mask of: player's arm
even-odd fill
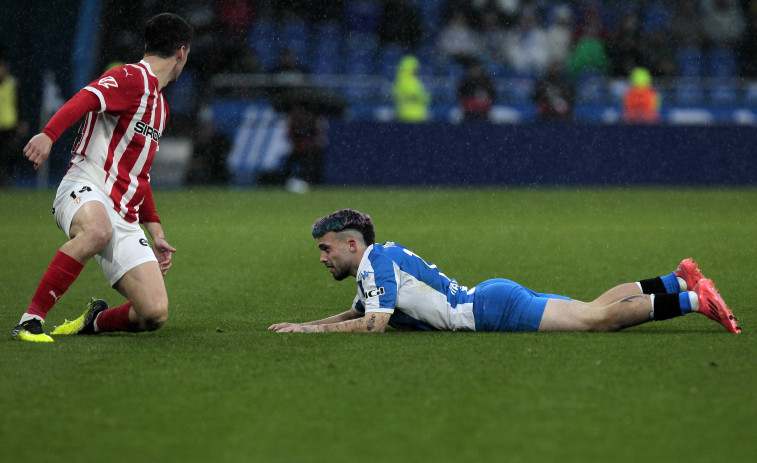
[[[271,325],[268,329],[278,331],[284,327],[298,325],[307,325],[330,324],[338,323],[349,320],[355,319],[363,316],[363,314],[351,308],[350,310],[322,319],[298,324],[294,323],[279,323]]]
[[[73,97],[60,108],[50,120],[42,132],[32,137],[23,150],[23,155],[33,163],[35,169],[47,159],[50,153],[52,146],[58,139],[63,132],[76,122],[89,111],[96,111],[100,109],[101,105],[99,99],[92,93],[83,89]]]
[[[277,332],[301,332],[305,333],[340,332],[384,332],[388,324],[391,314],[380,312],[369,312],[357,318],[336,323],[329,323],[309,325],[290,325],[277,330]]]
[[[155,208],[152,191],[148,183],[148,186],[144,201],[140,206],[139,213],[139,217],[140,221],[150,235],[152,242],[152,249],[158,261],[162,274],[166,275],[167,271],[172,265],[172,253],[177,251],[166,240],[162,225]]]

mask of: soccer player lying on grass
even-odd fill
[[[145,51],[143,59],[138,63],[114,67],[75,95],[53,116],[43,131],[32,138],[23,151],[35,169],[48,158],[53,144],[63,132],[86,114],[70,165],[57,190],[53,211],[57,226],[70,238],[56,253],[42,277],[29,306],[11,333],[11,339],[32,342],[53,342],[41,327],[46,315],[76,279],[87,262],[94,257],[111,285],[128,300],[124,304],[110,309],[104,300],[91,300],[82,316],[55,329],[52,335],[89,334],[104,331],[143,331],[158,329],[167,318],[168,302],[163,277],[171,266],[171,256],[176,250],[167,242],[155,208],[149,178],[149,171],[168,117],[168,109],[162,91],[166,85],[177,80],[188,58],[193,29],[184,19],[166,12],[149,19],[144,27]],[[151,249],[140,222],[152,237]]]
[[[357,293],[350,310],[324,319],[300,324],[290,323],[275,323],[268,328],[277,332],[384,332],[387,326],[401,329],[466,331],[615,331],[654,320],[658,321],[698,312],[721,324],[730,332],[741,333],[737,321],[720,296],[711,280],[704,278],[697,265],[690,259],[683,260],[675,271],[665,276],[619,285],[609,290],[592,302],[583,302],[558,295],[538,293],[506,279],[491,279],[469,289],[444,275],[435,265],[426,261],[408,249],[394,242],[376,244],[373,223],[368,215],[351,209],[343,209],[317,220],[311,231],[321,251],[320,261],[326,265],[337,281],[353,275],[357,280]]]

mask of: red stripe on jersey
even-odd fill
[[[89,114],[81,142],[76,148],[80,156],[86,156],[90,162],[80,164],[85,170],[89,169],[94,177],[103,179],[103,190],[110,198],[116,211],[128,222],[137,222],[139,208],[149,188],[149,172],[157,146],[167,118],[168,108],[159,87],[157,77],[153,75],[147,63],[143,62],[115,67],[85,88],[99,96],[103,112]]]
[[[143,201],[148,181],[148,176],[154,156],[154,149],[148,149],[145,155],[144,150],[147,143],[152,143],[148,140],[149,134],[133,133],[131,141],[119,163],[118,176],[116,184],[111,195],[116,202],[115,194],[126,208],[129,215],[124,217],[129,221],[137,220],[136,210]],[[156,89],[149,93],[145,105],[151,110],[145,112],[140,120],[149,127],[153,127],[162,112],[162,95]],[[129,188],[133,188],[131,175],[136,175],[137,184],[131,198],[125,205],[123,201]],[[134,170],[139,159],[144,159],[144,163],[138,173]]]
[[[97,117],[96,113],[91,112],[88,113],[84,123],[81,128],[81,131],[78,143],[74,150],[74,153],[77,154],[85,155],[87,146],[92,136],[94,126],[96,122]]]
[[[132,133],[128,133],[129,139],[128,144],[120,155],[117,166],[115,183],[111,191],[110,196],[116,209],[127,221],[132,222],[137,221],[137,214],[135,208],[142,200],[138,197],[138,203],[130,207],[122,203],[132,181],[130,174],[139,160],[147,142],[144,136],[134,132],[132,127]],[[149,124],[149,119],[152,111],[148,111],[151,107],[153,95],[150,91],[149,78],[144,71],[144,91],[139,104],[119,119],[119,123],[116,130],[121,135],[116,142],[115,135],[109,149],[110,164],[108,168],[109,172],[116,155],[116,149],[131,126],[138,113],[142,111],[141,121]],[[137,199],[140,190],[138,185],[134,195],[131,199]],[[148,98],[144,101],[145,94]]]
[[[142,204],[150,187],[149,182],[149,172],[154,158],[155,150],[149,150],[146,159],[138,176],[138,186],[134,196],[127,205],[128,209],[135,210]],[[162,93],[158,93],[157,96],[153,93],[148,100],[148,104],[155,108],[152,112],[152,122],[146,116],[141,120],[151,127],[156,126],[159,133],[163,132],[163,119],[165,103]],[[136,137],[141,135],[134,135]]]

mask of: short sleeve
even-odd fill
[[[100,108],[99,112],[109,112],[118,113],[129,109],[134,105],[134,101],[139,101],[139,97],[146,92],[147,84],[146,86],[147,78],[142,68],[134,65],[126,65],[116,67],[108,71],[84,88],[97,96],[100,102]]]

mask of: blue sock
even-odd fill
[[[681,291],[680,285],[678,281],[678,277],[672,272],[668,275],[660,277],[665,287],[667,293],[670,294],[680,293]]]
[[[693,311],[688,291],[679,294],[679,301],[682,314],[687,314]]]

